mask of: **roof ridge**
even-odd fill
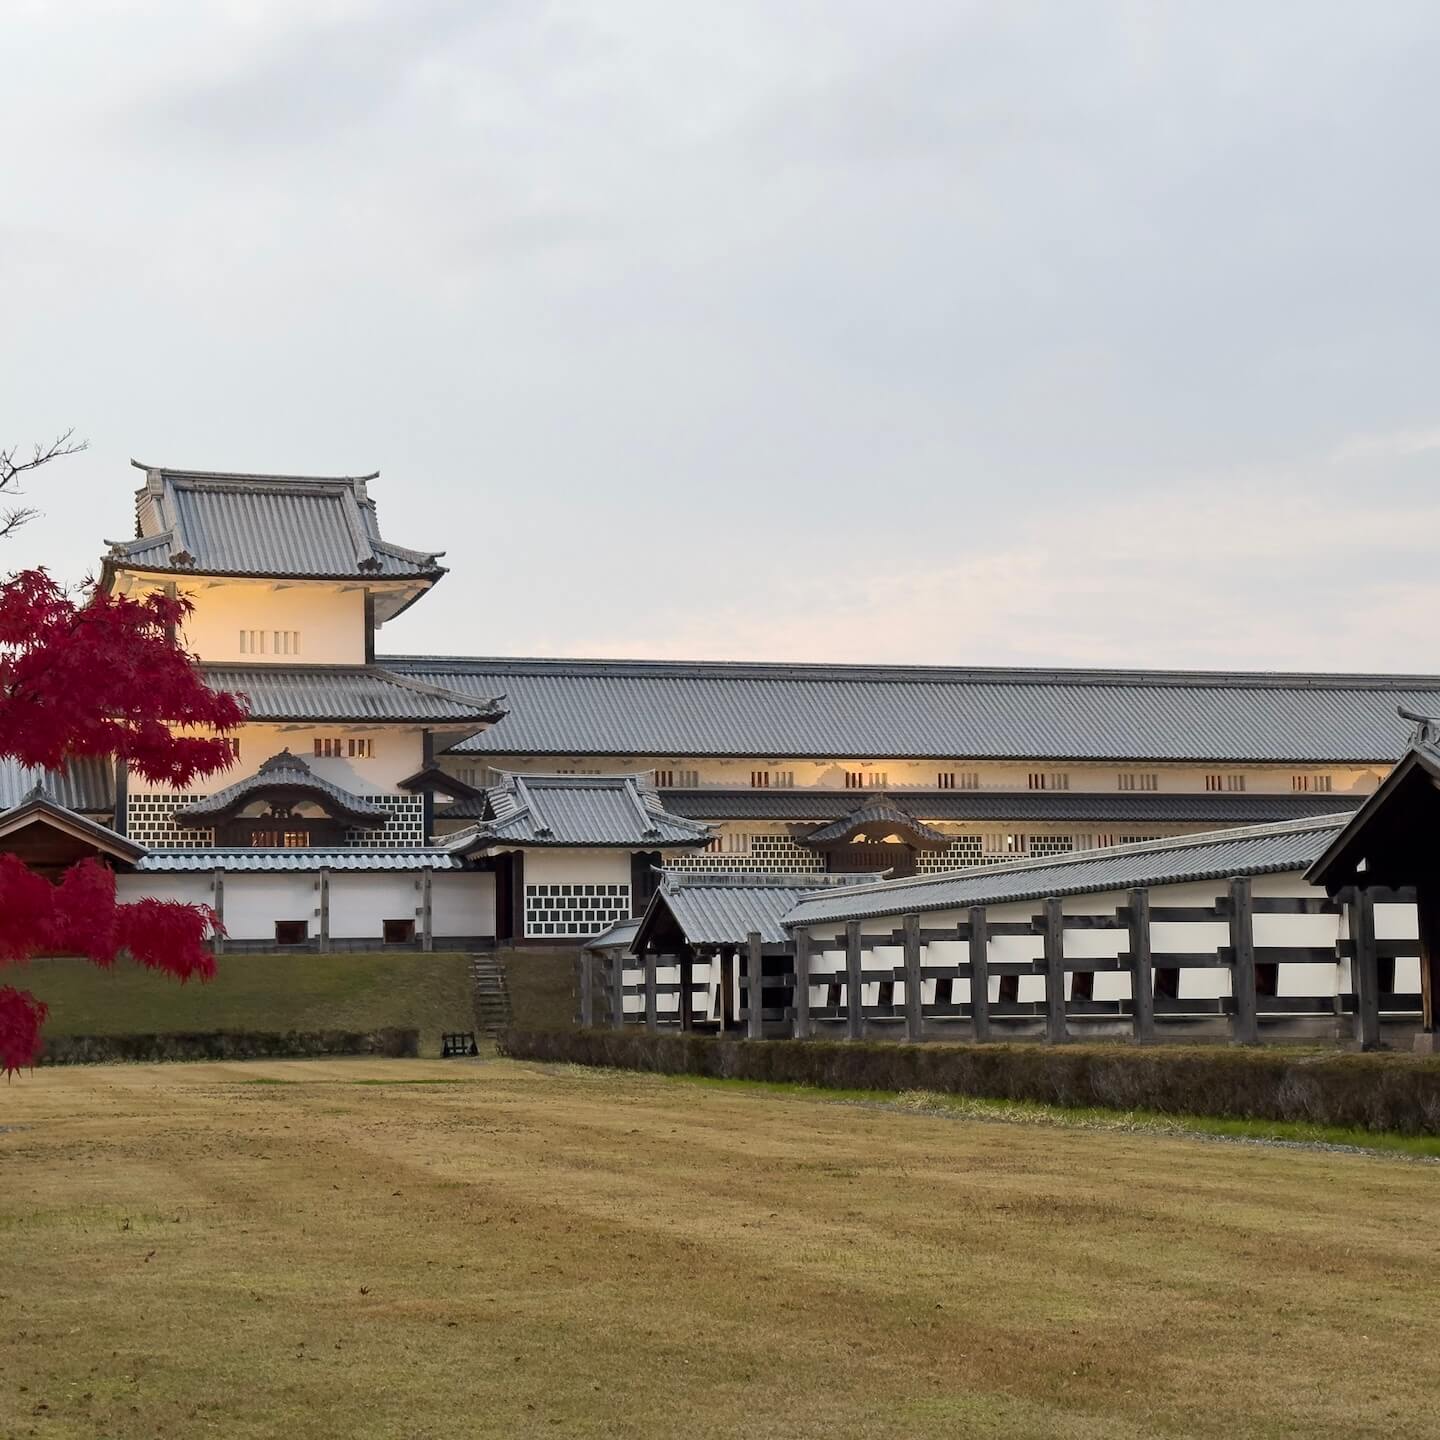
[[[633,669],[657,675],[690,675],[701,680],[741,674],[756,679],[821,678],[888,679],[911,683],[1026,684],[1040,682],[1103,685],[1153,684],[1201,688],[1218,685],[1242,688],[1277,688],[1305,685],[1317,688],[1403,688],[1417,686],[1440,690],[1440,674],[1322,671],[1169,669],[1156,667],[981,666],[871,662],[821,662],[773,660],[682,660],[634,657],[441,656],[395,655],[379,657],[390,663],[429,667],[463,666],[475,669],[536,669],[542,672],[571,668],[597,671]]]
[[[1279,834],[1302,833],[1343,827],[1352,819],[1352,814],[1338,814],[1199,832],[1128,844],[1072,851],[1053,856],[1029,858],[1006,863],[982,864],[857,886],[847,893],[885,893],[900,887],[910,888],[948,883],[957,879],[1048,870],[1089,863],[1099,858],[1190,849],[1206,845],[1216,846],[1233,841]]]
[[[330,475],[310,475],[258,472],[220,472],[181,467],[148,464],[131,457],[130,465],[145,472],[172,478],[226,481],[291,482],[307,482],[352,485],[356,482],[367,482],[379,478],[380,470],[362,474]]]

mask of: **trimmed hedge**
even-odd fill
[[[513,1058],[853,1090],[900,1091],[918,1090],[1061,1105],[1320,1124],[1419,1135],[1440,1134],[1440,1057],[1362,1053],[1321,1054],[1219,1047],[1006,1044],[962,1045],[769,1040],[750,1041],[636,1031],[511,1032],[500,1035],[499,1052]]]
[[[368,1032],[339,1031],[281,1032],[233,1031],[85,1036],[47,1036],[38,1064],[51,1065],[95,1063],[256,1059],[364,1055],[394,1057],[416,1057],[419,1047],[419,1033],[417,1029],[383,1028]]]

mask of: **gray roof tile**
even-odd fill
[[[466,853],[499,845],[572,847],[579,846],[621,846],[635,849],[689,847],[707,844],[712,834],[708,825],[667,813],[654,789],[637,776],[586,776],[512,775],[487,791],[487,815],[476,825],[447,838],[445,847]]]
[[[1081,823],[1204,823],[1214,828],[1226,825],[1261,823],[1326,814],[1361,803],[1363,797],[1344,794],[1297,794],[1229,793],[1168,794],[1149,792],[914,792],[898,790],[891,797],[907,812],[926,822],[987,821],[1065,821]],[[761,819],[816,823],[845,817],[854,805],[853,792],[808,788],[792,790],[662,790],[665,805],[675,813],[705,820]]]
[[[61,806],[84,814],[114,816],[114,762],[104,757],[79,757],[70,762],[65,772],[44,772],[22,765],[10,758],[0,758],[0,811],[18,805],[38,784]]]
[[[397,671],[478,696],[506,695],[511,713],[502,724],[455,747],[466,754],[890,758],[1142,760],[1167,761],[1384,763],[1399,757],[1409,730],[1395,708],[1440,709],[1440,677],[1415,677],[984,669],[406,657],[382,662]]]
[[[374,666],[235,665],[215,664],[201,666],[207,684],[213,689],[243,693],[251,704],[250,719],[258,721],[411,721],[451,725],[486,724],[506,713],[497,701],[473,694],[464,695]]]
[[[436,553],[413,551],[383,540],[366,486],[372,477],[308,477],[229,474],[139,466],[147,472],[147,483],[137,494],[138,539],[113,542],[106,564],[190,574],[279,576],[317,578],[438,578],[444,571]]]
[[[316,871],[322,869],[341,871],[405,871],[462,869],[464,862],[444,851],[432,848],[363,850],[359,849],[329,850],[280,849],[168,848],[149,851],[137,864],[137,869],[149,872],[265,871]]]
[[[1351,817],[1343,815],[1207,833],[1071,854],[1063,857],[970,868],[929,876],[880,882],[835,895],[821,894],[806,896],[784,917],[787,926],[926,912],[1171,883],[1307,869]]]
[[[822,887],[838,890],[866,882],[868,876],[762,873],[687,872],[666,869],[639,929],[642,935],[652,926],[659,911],[668,909],[689,945],[743,944],[752,932],[758,932],[764,944],[784,944],[788,937],[780,921],[801,899]]]
[[[175,818],[177,824],[192,827],[234,814],[251,800],[271,796],[278,790],[315,801],[330,814],[355,826],[383,825],[392,813],[314,773],[306,760],[287,749],[261,763],[256,773],[218,791],[202,800],[177,808]]]

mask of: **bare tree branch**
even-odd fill
[[[19,484],[20,477],[39,468],[52,460],[84,451],[88,446],[88,441],[74,439],[74,431],[72,427],[47,444],[35,444],[30,455],[24,456],[19,447],[0,448],[0,494],[18,495],[23,493]],[[38,514],[34,507],[16,507],[0,512],[0,539],[6,538]]]

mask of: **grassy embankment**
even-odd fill
[[[856,1105],[806,1093],[512,1063],[355,1060],[54,1070],[15,1082],[0,1108],[0,1241],[7,1261],[0,1296],[0,1435],[310,1437],[452,1434],[606,1436],[1052,1436],[1067,1440],[1384,1437],[1432,1432],[1440,1353],[1430,1341],[1440,1166],[1392,1158],[1210,1143],[1175,1136],[933,1114],[934,1099]]]

